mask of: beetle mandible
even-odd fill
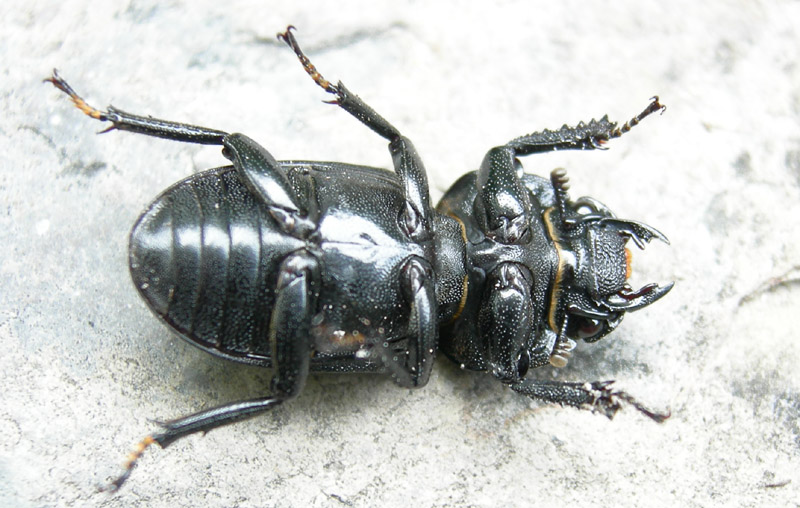
[[[127,479],[145,449],[155,442],[164,448],[179,438],[265,412],[300,394],[310,372],[364,372],[389,374],[401,387],[422,387],[428,382],[437,349],[465,369],[487,372],[515,391],[535,399],[599,411],[612,418],[625,402],[657,422],[669,415],[649,410],[625,392],[614,390],[609,382],[577,383],[538,380],[525,374],[544,365],[565,366],[578,339],[593,343],[617,328],[626,312],[637,310],[663,297],[673,285],[650,284],[634,291],[626,281],[630,273],[629,239],[641,249],[654,238],[669,243],[664,235],[643,223],[619,219],[604,205],[591,197],[569,199],[566,172],[555,169],[547,179],[524,173],[518,157],[555,150],[592,150],[625,133],[647,116],[665,109],[655,96],[643,111],[620,127],[606,118],[525,135],[488,151],[479,169],[462,176],[433,208],[424,167],[410,140],[341,83],[329,83],[302,52],[290,26],[277,37],[293,49],[308,74],[346,111],[388,142],[395,172],[338,162],[278,161],[264,148],[245,135],[130,114],[110,106],[104,112],[87,104],[55,70],[48,81],[65,93],[82,112],[97,120],[112,122],[108,130],[123,130],[183,142],[218,145],[233,165],[203,171],[178,182],[159,195],[137,221],[130,235],[129,264],[133,281],[149,308],[184,340],[218,357],[274,369],[269,396],[224,405],[160,424],[163,429],[141,440],[110,488],[118,489]]]

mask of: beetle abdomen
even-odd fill
[[[268,329],[278,265],[285,255],[298,247],[297,241],[276,231],[268,213],[238,178],[231,166],[207,171],[182,180],[161,194],[140,217],[130,235],[130,268],[133,281],[152,310],[184,338],[212,353],[235,360],[264,365],[269,363]]]

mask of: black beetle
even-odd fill
[[[667,242],[665,236],[645,224],[616,218],[606,206],[591,197],[570,200],[564,170],[553,171],[549,180],[524,173],[517,157],[554,150],[599,148],[663,107],[655,96],[644,111],[620,127],[606,119],[524,135],[489,151],[479,169],[460,178],[433,209],[424,167],[410,140],[343,85],[324,80],[301,50],[290,27],[277,37],[289,45],[317,84],[336,97],[335,103],[389,142],[395,172],[337,162],[277,161],[262,147],[244,135],[129,114],[112,107],[103,112],[88,105],[55,71],[48,81],[70,96],[75,105],[91,118],[112,122],[111,128],[184,142],[219,145],[233,165],[204,171],[180,181],[162,193],[139,218],[130,235],[130,269],[134,283],[153,312],[183,339],[215,356],[274,369],[269,396],[225,405],[161,424],[163,430],[144,439],[129,458],[123,474],[111,483],[114,490],[124,483],[144,450],[154,442],[163,447],[186,435],[210,429],[269,410],[300,393],[310,372],[387,372],[400,387],[421,387],[428,382],[437,349],[467,370],[486,371],[517,392],[539,400],[592,409],[613,417],[624,401],[659,423],[669,416],[649,410],[626,393],[611,389],[611,382],[571,383],[538,380],[525,375],[532,368],[565,365],[578,339],[593,343],[617,327],[626,312],[639,309],[663,297],[673,286],[651,284],[635,291],[626,283],[630,270],[629,239],[640,248],[655,238]]]

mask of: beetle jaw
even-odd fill
[[[615,294],[609,296],[600,304],[611,311],[620,312],[636,311],[657,301],[667,294],[674,287],[674,282],[670,282],[662,287],[656,283],[647,284],[635,292],[627,283],[620,291]]]

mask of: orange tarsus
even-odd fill
[[[293,25],[289,25],[284,33],[277,33],[277,38],[287,44],[295,53],[306,71],[317,84],[329,93],[336,94],[340,93],[337,87],[324,78],[317,70],[308,57],[305,55],[291,32],[296,29]]]
[[[152,444],[157,443],[156,439],[153,436],[149,435],[137,443],[132,452],[128,455],[124,464],[124,473],[112,481],[111,481],[109,485],[100,488],[101,491],[116,492],[125,482],[129,477],[132,471],[135,467],[138,460],[143,454]]]
[[[639,114],[628,121],[619,128],[615,129],[609,133],[609,138],[616,138],[631,130],[631,128],[639,124],[646,117],[658,111],[662,114],[666,110],[666,106],[662,105],[659,101],[659,96],[653,96],[649,105]]]
[[[49,82],[55,86],[55,87],[68,95],[76,107],[86,115],[98,120],[104,121],[108,119],[105,113],[89,105],[83,98],[79,96],[65,80],[59,76],[57,70],[53,68],[53,75],[49,78],[42,80],[45,82]]]

